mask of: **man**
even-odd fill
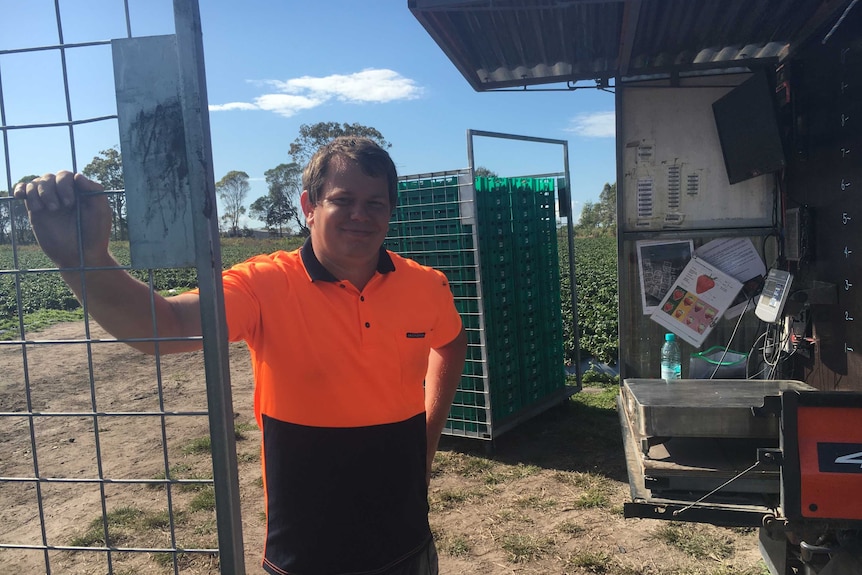
[[[264,441],[264,488],[267,505],[267,533],[263,568],[272,575],[394,574],[437,574],[437,558],[428,523],[427,489],[431,464],[464,365],[466,338],[445,275],[381,248],[397,195],[396,169],[388,154],[369,139],[337,138],[315,154],[304,171],[301,206],[311,233],[301,250],[257,256],[224,272],[225,312],[231,340],[248,342],[255,374],[255,411]],[[61,268],[117,266],[108,251],[111,209],[100,188],[81,175],[61,171],[15,187],[15,197],[25,199],[34,231],[43,250]],[[120,269],[86,271],[87,309],[94,319],[117,338],[147,338],[153,331],[149,288]],[[154,297],[160,338],[200,336],[199,295],[192,292],[169,298]],[[159,341],[161,353],[199,349],[200,340]],[[80,300],[83,288],[79,271],[63,271],[61,275]],[[78,253],[76,204],[80,205],[83,255]],[[135,342],[133,347],[153,353],[152,342]]]

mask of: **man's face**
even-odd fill
[[[391,213],[386,176],[372,177],[365,174],[356,162],[339,157],[332,159],[319,202],[315,205],[311,204],[307,191],[302,192],[301,202],[310,231],[315,254],[325,267],[334,266],[343,270],[367,270],[369,265],[372,270],[376,267],[379,250],[387,233]]]

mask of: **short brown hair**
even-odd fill
[[[397,170],[389,154],[375,142],[369,138],[348,136],[342,136],[333,140],[319,149],[310,160],[303,172],[302,185],[309,195],[309,199],[313,205],[317,205],[322,197],[322,189],[327,176],[329,167],[333,158],[340,157],[351,160],[357,163],[365,174],[372,177],[386,176],[388,187],[388,194],[391,210],[395,209],[397,201]]]

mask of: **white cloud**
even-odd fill
[[[210,111],[221,111],[244,110],[253,110],[259,108],[254,104],[242,102],[233,102],[229,103],[217,105],[210,105],[209,108]]]
[[[569,126],[566,131],[572,132],[578,135],[586,137],[600,138],[615,137],[615,114],[612,110],[611,112],[601,112],[581,114],[571,119]]]
[[[268,80],[258,83],[275,89],[275,93],[267,93],[255,98],[253,103],[238,102],[209,106],[210,111],[252,110],[256,109],[274,112],[283,116],[289,117],[301,111],[319,106],[331,100],[354,104],[365,103],[384,103],[399,100],[415,99],[421,96],[422,90],[414,81],[388,69],[368,69],[348,75],[332,75],[324,77],[305,76],[284,81],[278,80]]]
[[[271,111],[283,116],[288,117],[292,116],[300,111],[313,108],[323,103],[325,100],[311,98],[286,94],[266,94],[255,98],[255,106],[259,109],[267,111]]]

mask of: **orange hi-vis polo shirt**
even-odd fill
[[[263,465],[267,515],[267,535],[263,566],[271,575],[372,574],[395,564],[421,549],[431,537],[427,518],[426,445],[423,383],[430,350],[444,346],[456,338],[462,327],[447,280],[442,273],[381,249],[377,272],[360,293],[350,282],[338,280],[318,262],[309,239],[300,250],[257,256],[222,274],[230,341],[245,340],[250,348],[255,377],[255,414],[263,433]]]

